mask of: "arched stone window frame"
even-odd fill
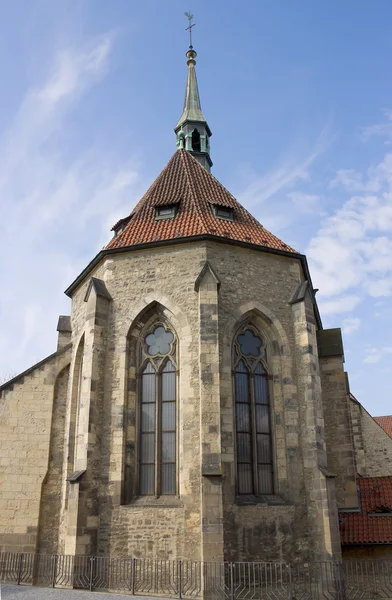
[[[268,340],[264,333],[252,319],[244,321],[236,330],[232,342],[232,383],[234,426],[235,484],[237,497],[275,495],[277,486],[276,481],[277,474],[274,435],[273,412],[273,392],[271,382],[272,376],[268,356]],[[260,345],[257,344],[251,354],[245,355],[241,350],[239,339],[247,331],[252,333],[254,338],[260,341]],[[236,384],[236,376],[247,375],[248,403],[239,401],[239,397]],[[238,413],[244,413],[248,410],[249,420],[248,431],[238,431]],[[239,448],[241,434],[243,438],[250,437],[250,451],[249,462],[243,460],[244,447]],[[245,486],[244,473],[240,474],[240,465],[251,464],[251,486]],[[269,457],[268,466],[261,453],[265,453],[266,449],[260,451],[260,443],[258,449],[258,440],[267,437]],[[260,419],[258,415],[263,409],[268,421],[268,432],[264,425],[260,428]],[[260,381],[263,381],[263,400],[260,395]],[[243,409],[248,405],[248,409]]]
[[[142,302],[134,307],[123,327],[126,343],[124,347],[124,351],[121,355],[120,370],[125,375],[124,379],[120,379],[119,395],[125,394],[122,446],[123,450],[121,490],[121,504],[155,505],[156,496],[139,496],[139,455],[140,451],[139,442],[140,404],[138,372],[141,367],[141,347],[142,341],[149,330],[155,324],[163,324],[173,332],[176,340],[177,367],[181,366],[181,377],[178,368],[176,375],[177,406],[176,423],[176,457],[177,461],[176,480],[176,495],[162,496],[157,499],[158,505],[167,504],[172,505],[175,497],[180,498],[180,479],[183,475],[183,465],[180,472],[180,459],[182,446],[184,442],[180,427],[181,399],[181,387],[184,379],[188,382],[189,374],[188,362],[184,362],[183,352],[188,356],[188,344],[179,343],[188,338],[190,334],[188,325],[180,309],[171,303],[169,298],[161,296],[158,300],[152,293]]]
[[[178,496],[178,381],[179,374],[178,357],[178,339],[174,328],[164,319],[155,317],[150,320],[141,332],[137,347],[137,381],[136,385],[137,407],[136,430],[137,434],[136,455],[136,495],[158,497],[166,495]],[[173,339],[168,345],[167,352],[159,348],[151,354],[152,345],[148,345],[148,338],[153,336],[158,329],[164,329],[166,334],[171,334]],[[154,431],[146,431],[143,422],[143,404],[154,406]],[[154,436],[154,456],[152,462],[146,462],[143,456],[146,452],[146,445],[143,438],[148,438]],[[163,377],[174,375],[174,398],[169,400],[165,395],[165,386]],[[143,378],[151,378],[154,377],[154,399],[153,403],[145,394],[149,393],[143,385]],[[143,470],[150,466],[154,467],[154,478],[153,489],[147,484]],[[164,468],[174,464],[174,480],[169,487],[167,479],[165,486]],[[170,430],[165,422],[164,410],[170,404],[174,404],[174,422],[172,414],[170,421]],[[174,441],[174,455],[173,450],[169,460],[167,454],[168,449],[165,445],[165,436],[167,441],[170,436]],[[167,370],[169,364],[173,365],[171,369]]]
[[[151,497],[137,498],[137,427],[136,418],[138,414],[137,383],[137,349],[142,330],[154,319],[160,319],[169,324],[174,332],[178,341],[177,354],[180,373],[177,382],[178,387],[177,434],[178,463],[177,472],[177,498],[175,502],[173,496],[158,499],[157,505],[181,505],[181,497],[184,487],[184,482],[189,480],[192,468],[188,462],[182,462],[180,458],[192,448],[198,453],[200,446],[193,446],[197,434],[193,430],[188,432],[185,438],[183,432],[184,425],[182,421],[187,410],[184,406],[183,390],[185,389],[187,406],[193,406],[198,396],[191,384],[193,374],[192,367],[192,329],[183,310],[171,297],[161,294],[149,293],[129,308],[129,311],[120,329],[116,351],[119,357],[117,368],[119,386],[112,389],[112,402],[121,412],[121,432],[118,436],[120,449],[121,444],[121,460],[118,471],[121,478],[121,484],[119,498],[121,505],[156,505]]]

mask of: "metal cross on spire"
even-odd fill
[[[190,41],[190,48],[193,48],[192,41],[192,29],[195,25],[195,24],[191,22],[193,21],[194,17],[190,12],[186,12],[184,13],[188,20],[189,21],[189,25],[186,29],[187,32],[189,29]]]

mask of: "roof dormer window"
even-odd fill
[[[122,219],[116,223],[116,224],[112,229],[114,232],[114,237],[116,237],[123,231],[130,220],[132,215],[131,215],[127,217],[123,219]]]
[[[155,209],[155,220],[161,220],[174,218],[177,212],[178,204],[171,204],[173,205],[157,206]]]
[[[233,208],[217,205],[213,205],[213,210],[215,217],[221,219],[231,221],[235,220],[234,219],[234,212]]]

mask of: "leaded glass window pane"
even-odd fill
[[[258,465],[258,488],[259,486],[258,494],[274,494],[273,477],[273,472],[272,465]]]
[[[269,405],[268,380],[266,376],[255,375],[254,379],[255,393],[255,403]]]
[[[237,433],[237,455],[239,463],[252,463],[252,439],[250,433]]]
[[[155,432],[155,402],[153,403],[142,403],[141,412],[141,432]]]
[[[141,437],[141,460],[142,464],[149,463],[154,464],[155,460],[155,432],[151,433],[143,433]]]
[[[237,432],[241,432],[243,431],[250,432],[251,424],[250,405],[242,403],[237,403],[236,408],[236,416]]]
[[[162,463],[171,462],[175,462],[175,433],[162,433]]]
[[[148,364],[143,373],[142,380],[142,403],[146,403],[155,402],[155,396],[156,392],[155,387],[156,386],[155,371],[150,362]]]
[[[269,407],[264,405],[256,405],[256,428],[258,433],[270,433],[269,414]]]
[[[254,334],[252,330],[248,329],[242,334],[238,336],[238,342],[240,346],[241,353],[245,356],[249,356],[260,357],[260,350],[262,343],[261,339]]]
[[[237,402],[248,403],[250,402],[249,387],[249,377],[247,373],[235,373],[235,390]]]
[[[176,384],[177,371],[174,363],[176,351],[174,334],[161,325],[157,325],[145,336],[143,350],[145,358],[151,356],[141,374],[140,436],[140,494],[176,494],[176,489]]]
[[[175,464],[163,464],[161,470],[161,493],[169,495],[175,494],[176,486],[176,477]]]
[[[170,360],[165,366],[162,373],[162,402],[170,401],[175,401],[176,385],[176,376],[174,368]]]
[[[176,429],[176,411],[175,402],[166,402],[162,404],[162,431],[172,431]]]
[[[238,488],[240,494],[254,494],[253,483],[252,465],[250,464],[238,464]]]
[[[155,464],[142,464],[140,468],[140,493],[143,495],[154,495],[155,491]]]
[[[257,433],[257,443],[258,463],[270,463],[272,458],[271,455],[270,434],[261,434]]]
[[[274,493],[273,476],[273,464],[271,436],[268,375],[263,362],[267,354],[262,339],[250,327],[237,336],[234,346],[233,356],[234,364],[234,383],[236,426],[236,442],[238,493],[243,494],[270,494]]]
[[[174,337],[172,333],[168,331],[166,332],[163,326],[157,326],[153,332],[147,336],[145,340],[148,350],[148,355],[154,356],[158,354],[163,355],[167,355],[170,351],[170,344],[174,341]]]

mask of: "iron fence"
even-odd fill
[[[370,561],[318,562],[295,564],[272,562],[243,562],[205,563],[183,560],[173,561],[119,557],[72,556],[18,553],[0,553],[0,582],[22,585],[33,585],[94,590],[104,590],[134,595],[158,596],[172,598],[207,598],[216,600],[392,600],[392,561]]]

